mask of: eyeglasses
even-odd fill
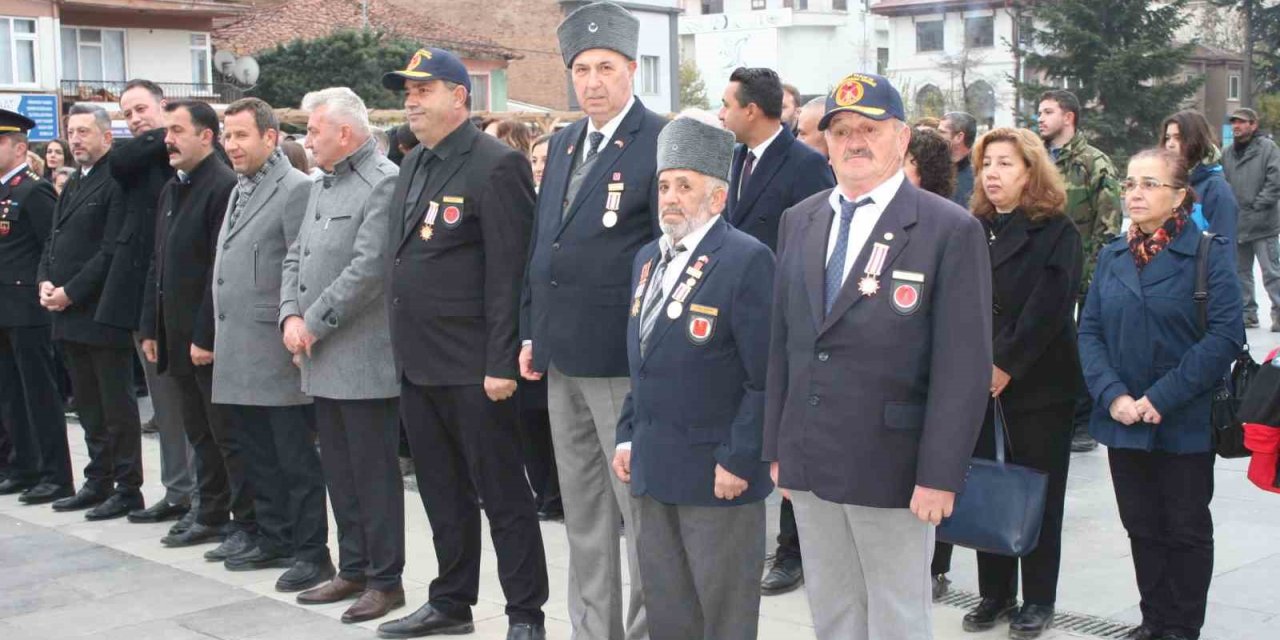
[[[1158,188],[1165,187],[1176,189],[1182,188],[1176,185],[1162,182],[1154,178],[1144,178],[1136,180],[1131,178],[1124,180],[1120,185],[1120,190],[1124,195],[1136,189],[1140,189],[1144,192],[1152,191]]]

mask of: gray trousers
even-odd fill
[[[196,491],[194,451],[188,440],[183,425],[180,387],[172,377],[158,374],[154,363],[148,362],[141,350],[139,335],[135,334],[135,344],[138,356],[142,363],[146,382],[154,413],[154,421],[158,428],[158,437],[160,446],[161,480],[166,489],[165,501],[177,505],[191,504],[194,508],[199,499]]]
[[[582,378],[566,376],[553,366],[548,373],[548,405],[569,546],[568,610],[575,640],[639,640],[648,637],[644,600],[635,544],[640,532],[638,509],[627,488],[612,472],[618,416],[630,387],[629,378]],[[626,513],[627,549],[630,582],[629,603],[624,618],[619,530],[622,514]]]
[[[1280,238],[1274,236],[1237,244],[1237,272],[1243,297],[1243,313],[1246,318],[1258,318],[1258,305],[1255,299],[1255,287],[1253,266],[1255,258],[1261,269],[1264,289],[1271,303],[1271,314],[1273,322],[1280,318]]]
[[[929,570],[935,538],[934,526],[920,520],[907,509],[887,509],[845,505],[826,501],[809,492],[792,490],[791,494],[800,536],[804,541],[803,564],[807,594],[817,637],[821,640],[932,640],[931,591]]]
[[[649,633],[652,640],[756,640],[761,593],[759,584],[764,565],[766,528],[765,501],[736,506],[681,506],[665,504],[647,496],[638,498],[642,533],[637,542],[640,570],[647,592]]]

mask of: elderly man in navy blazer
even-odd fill
[[[662,237],[639,250],[632,271],[632,300],[627,335],[631,385],[618,424],[614,470],[639,502],[638,552],[641,576],[646,588],[650,637],[654,640],[700,638],[756,638],[765,529],[764,500],[772,490],[767,464],[761,461],[761,442],[774,259],[767,247],[722,220],[733,141],[732,133],[683,117],[666,126],[658,140],[659,200]]]
[[[734,151],[726,217],[734,226],[750,234],[776,252],[778,227],[783,211],[817,192],[834,187],[835,181],[825,157],[794,137],[781,121],[784,88],[776,72],[766,68],[740,68],[733,72],[723,95],[720,119],[724,126],[734,134],[739,144]],[[804,583],[800,543],[791,502],[784,498],[780,506],[778,544],[770,571],[761,582],[762,595],[777,595],[793,591]]]
[[[883,76],[855,73],[842,80],[829,96],[819,128],[825,131],[838,186],[807,199],[786,212],[780,232],[778,275],[775,283],[765,421],[764,455],[779,485],[790,491],[805,551],[803,562],[815,628],[819,638],[921,640],[932,639],[929,566],[936,524],[950,514],[986,409],[992,360],[990,263],[982,225],[963,208],[905,182],[902,166],[910,136],[898,91]]]

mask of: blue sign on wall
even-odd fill
[[[47,141],[57,138],[59,134],[59,114],[57,96],[45,94],[0,94],[0,107],[12,111],[22,114],[35,121],[37,127],[29,132],[29,140],[39,142]]]

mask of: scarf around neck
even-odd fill
[[[1179,236],[1186,224],[1187,220],[1185,214],[1180,213],[1165,221],[1163,225],[1150,234],[1146,234],[1135,224],[1131,224],[1128,230],[1128,245],[1136,266],[1140,271],[1175,239]]]

